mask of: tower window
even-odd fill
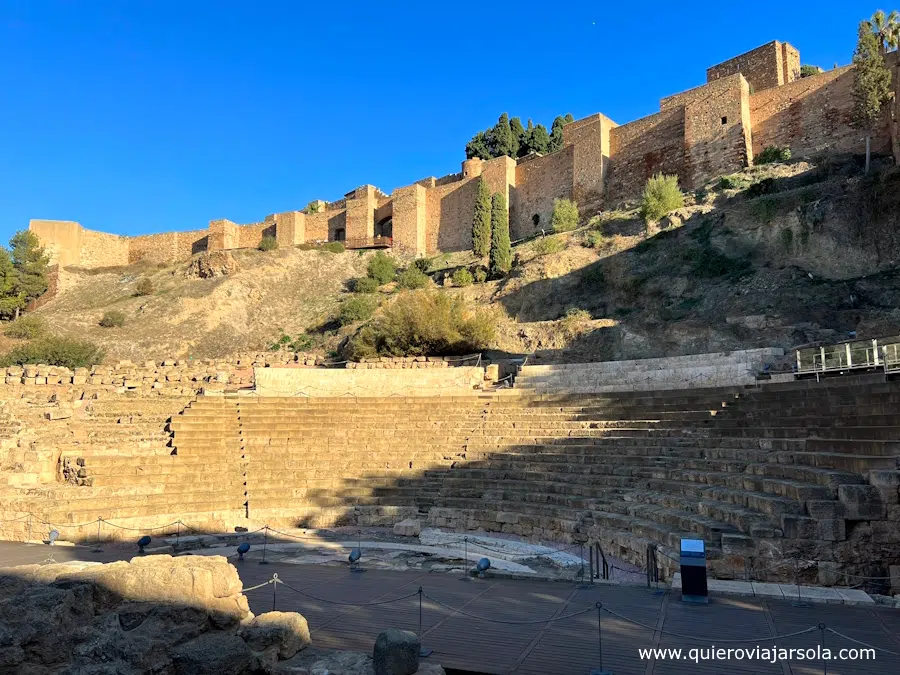
[[[727,116],[723,116],[721,119],[721,123],[722,125],[726,125],[727,123]]]

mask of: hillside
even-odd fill
[[[900,173],[889,167],[863,178],[855,161],[828,161],[817,166],[802,162],[759,166],[717,181],[687,196],[687,206],[648,229],[631,203],[599,214],[583,214],[580,229],[556,236],[564,248],[540,256],[541,237],[514,246],[515,265],[509,278],[456,289],[445,279],[458,267],[477,263],[467,252],[433,257],[429,273],[444,292],[461,293],[470,301],[503,308],[496,350],[550,360],[596,360],[658,356],[762,346],[789,347],[813,341],[842,339],[850,332],[872,337],[900,331],[900,267]],[[200,279],[195,273],[199,260],[158,267],[142,265],[91,271],[68,268],[61,273],[59,295],[36,312],[59,334],[92,340],[105,346],[108,359],[205,358],[267,348],[284,333],[293,337],[306,331],[317,350],[335,352],[354,326],[339,328],[333,320],[355,277],[364,275],[370,253],[297,250],[239,250],[212,260],[235,267],[226,275]],[[102,328],[97,323],[106,310],[119,310],[127,316],[124,328]],[[154,289],[151,295],[135,297],[138,279],[151,278]],[[391,287],[378,294],[387,301]],[[596,248],[585,246],[592,235]]]

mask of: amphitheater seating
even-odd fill
[[[388,525],[414,515],[435,526],[508,532],[543,540],[597,539],[612,554],[640,563],[649,542],[671,556],[684,536],[703,537],[719,569],[741,568],[747,559],[801,553],[804,558],[836,561],[847,569],[861,570],[873,558],[899,562],[895,482],[900,451],[900,384],[864,378],[849,378],[820,383],[787,383],[758,388],[735,387],[604,394],[537,394],[513,390],[494,394],[420,398],[280,398],[239,394],[168,400],[151,407],[143,400],[94,402],[60,450],[83,457],[92,487],[60,485],[44,490],[33,506],[49,520],[80,523],[101,517],[155,525],[177,519],[224,524],[326,526],[344,523]]]

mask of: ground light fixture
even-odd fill
[[[151,536],[145,535],[138,540],[137,544],[139,548],[139,553],[144,554],[145,552],[145,547],[151,543]]]
[[[488,558],[485,557],[480,559],[476,565],[476,569],[478,573],[480,578],[484,578],[486,571],[490,568],[491,564]]]
[[[50,547],[53,546],[59,537],[59,533],[56,529],[52,529],[49,533],[48,538]]]
[[[358,573],[366,571],[358,565],[361,558],[361,548],[357,547],[352,549],[348,557],[350,564],[350,568],[351,572]]]

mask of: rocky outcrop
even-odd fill
[[[232,254],[224,251],[216,251],[202,254],[193,259],[185,272],[185,276],[205,279],[234,274],[240,267],[237,261]]]
[[[21,566],[0,570],[0,674],[56,675],[93,674],[137,675],[149,672],[158,675],[257,675],[276,672],[281,661],[292,658],[311,643],[306,620],[297,613],[274,612],[253,617],[236,570],[224,557],[172,556],[160,555],[107,564],[71,563]]]

